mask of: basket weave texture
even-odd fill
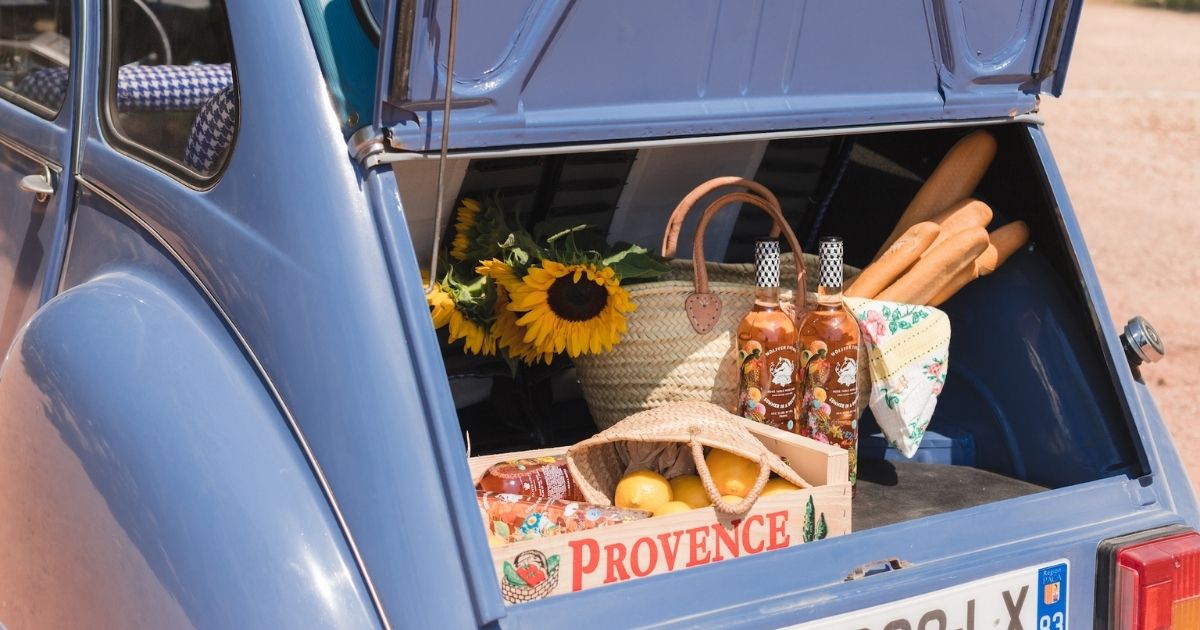
[[[625,472],[627,462],[622,459],[617,444],[625,442],[684,444],[691,450],[698,474],[715,509],[725,514],[740,514],[749,510],[760,495],[772,471],[794,485],[804,488],[813,487],[739,423],[740,419],[714,404],[701,402],[679,402],[634,414],[598,434],[571,447],[566,454],[570,472],[587,502],[605,506],[612,505],[616,486]],[[716,448],[759,463],[760,471],[755,484],[743,501],[731,505],[721,498],[704,461],[704,448]]]
[[[688,323],[682,306],[686,298],[695,291],[691,260],[669,261],[670,270],[660,281],[629,285],[625,287],[638,309],[627,318],[628,332],[610,352],[599,355],[584,355],[574,359],[584,396],[598,428],[603,429],[630,415],[671,402],[686,401],[706,401],[730,410],[736,407],[738,383],[735,331],[742,318],[752,308],[755,297],[755,265],[748,263],[707,263],[710,290],[719,296],[723,304],[718,322],[708,334],[697,334]],[[819,258],[805,253],[804,260],[810,302],[814,299]],[[791,253],[781,255],[781,278],[796,278],[795,257]],[[793,308],[795,290],[781,287],[779,294],[785,310]],[[860,270],[847,266],[845,270],[848,283]]]

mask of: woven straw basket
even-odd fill
[[[720,513],[731,515],[743,514],[751,508],[760,495],[772,472],[801,488],[813,487],[740,424],[740,419],[714,404],[699,402],[680,402],[634,414],[598,434],[571,447],[567,452],[567,463],[571,474],[587,502],[602,505],[612,505],[616,485],[625,473],[626,462],[621,458],[617,444],[625,442],[686,444],[691,451],[698,474],[715,510]],[[760,469],[754,485],[742,501],[732,505],[723,500],[705,463],[704,447],[716,448],[759,463]]]
[[[738,393],[735,344],[735,331],[743,316],[752,308],[755,297],[755,264],[712,263],[703,259],[703,234],[710,219],[717,211],[731,204],[742,203],[760,208],[774,219],[771,237],[784,236],[795,253],[801,251],[798,241],[784,219],[775,196],[759,183],[735,177],[720,177],[703,183],[686,196],[674,210],[665,231],[661,255],[674,257],[681,224],[698,199],[722,186],[744,187],[756,193],[734,192],[720,197],[706,208],[693,237],[693,260],[672,260],[669,272],[659,281],[629,285],[625,288],[638,309],[627,316],[628,332],[610,352],[598,355],[585,355],[574,359],[584,396],[597,426],[603,430],[629,415],[675,401],[706,401],[730,410],[735,407]],[[781,288],[780,299],[785,310],[795,315],[794,300],[797,288],[813,295],[817,287],[806,279],[817,277],[818,258],[804,253],[800,267],[792,254],[781,255],[781,277],[795,279],[794,289]],[[704,315],[694,316],[684,305],[698,298],[719,304],[715,317],[708,318],[712,308],[700,309]],[[845,267],[847,283],[859,270]]]

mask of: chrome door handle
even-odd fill
[[[20,190],[34,194],[37,202],[45,202],[54,192],[53,174],[48,166],[43,166],[43,173],[27,175],[21,179],[18,186]]]

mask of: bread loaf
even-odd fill
[[[997,260],[994,268],[998,268],[1002,264],[1014,253],[1026,244],[1029,238],[1029,230],[1027,224],[1022,221],[1016,221],[1000,227],[989,235],[990,241],[997,249]]]
[[[931,219],[953,204],[971,195],[986,171],[996,153],[996,141],[987,131],[979,130],[961,139],[951,148],[912,200],[877,254],[876,259],[914,224]]]
[[[973,279],[990,274],[997,268],[1028,240],[1028,228],[1024,222],[1018,221],[1006,225],[990,234],[988,245],[975,261],[974,265],[960,272],[929,302],[929,306],[938,306],[947,300]]]
[[[959,232],[928,251],[924,257],[890,286],[874,297],[879,300],[917,304],[928,304],[947,287],[960,278],[959,274],[966,270],[974,274],[974,262],[987,247],[989,243],[987,229],[976,227]]]
[[[939,214],[934,220],[941,228],[940,234],[930,246],[935,247],[948,238],[969,228],[976,227],[986,228],[991,221],[993,214],[989,206],[984,202],[974,199],[964,199]]]
[[[920,222],[911,227],[885,252],[874,262],[867,266],[845,292],[846,296],[871,298],[890,285],[913,265],[926,251],[938,236],[940,232],[939,226],[932,222]]]
[[[974,265],[969,265],[953,276],[947,284],[932,298],[928,302],[928,306],[939,306],[955,294],[968,283],[978,277],[976,270]]]
[[[989,244],[982,254],[976,259],[974,267],[976,277],[988,275],[996,269],[998,265],[998,251],[994,243],[989,242]]]

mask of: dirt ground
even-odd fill
[[[1188,467],[1193,486],[1200,489],[1200,355],[1200,128],[1200,13],[1187,14],[1123,4],[1088,1],[1085,5],[1062,98],[1044,98],[1041,110],[1047,121],[1046,130],[1094,259],[1114,322],[1121,326],[1132,315],[1141,314],[1157,327],[1167,347],[1166,359],[1142,370]]]

